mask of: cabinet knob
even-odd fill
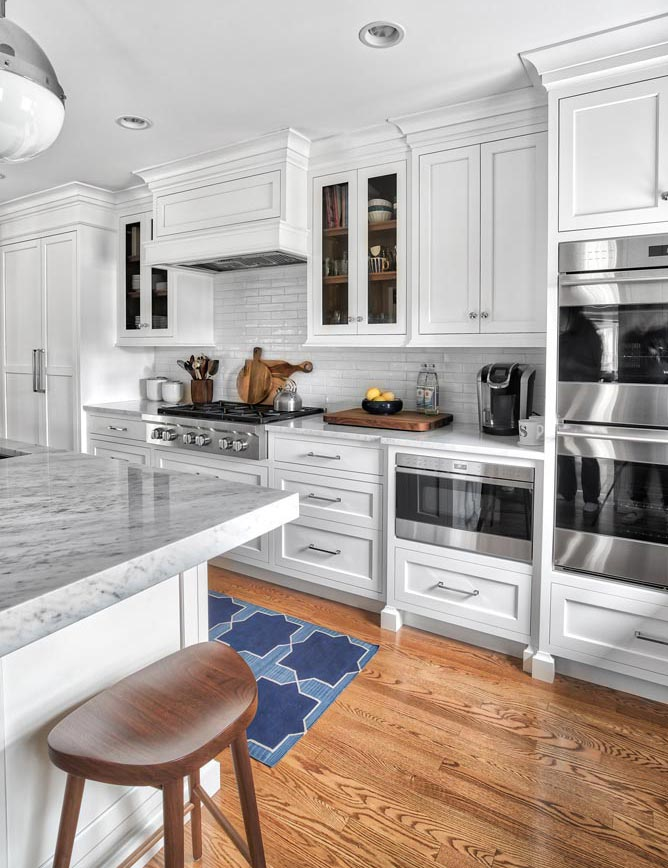
[[[489,317],[489,313],[487,311],[483,311],[481,314],[481,318],[485,318],[485,319]]]
[[[478,315],[477,312],[472,311],[470,312],[469,313],[469,317],[472,321],[473,320],[477,319]]]
[[[351,316],[348,316],[348,323],[351,323],[355,321],[355,317]]]
[[[668,201],[668,191],[664,191],[660,193],[660,198],[665,201]]]
[[[362,322],[364,319],[364,317],[360,315],[361,316],[357,316],[357,322]]]

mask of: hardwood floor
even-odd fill
[[[430,865],[451,868],[647,868],[668,865],[668,706],[559,676],[552,686],[533,681],[523,673],[518,660],[407,628],[396,634],[380,630],[375,615],[212,568],[210,587],[381,645],[378,654],[301,741],[273,770],[253,762],[268,862],[271,868],[423,868]],[[218,828],[205,817],[204,856],[197,864],[205,868],[241,868],[246,864]],[[242,829],[228,755],[221,757],[223,788],[216,801]],[[161,853],[150,864],[150,868],[162,867]]]

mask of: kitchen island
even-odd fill
[[[47,452],[0,460],[0,745],[0,868],[38,868],[49,863],[53,852],[65,776],[49,764],[45,737],[52,725],[70,709],[116,680],[180,648],[207,638],[207,560],[298,517],[298,495],[187,474],[166,472],[80,454]],[[86,787],[73,861],[81,868],[115,867],[160,821],[160,793],[149,789],[123,789],[92,783]],[[210,791],[218,787],[217,763],[203,770]]]

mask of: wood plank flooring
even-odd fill
[[[380,644],[378,654],[313,728],[273,770],[253,762],[268,861],[271,868],[419,868],[655,868],[668,865],[668,706],[558,676],[554,686],[531,681],[517,660],[407,628],[396,634],[380,630],[375,615],[210,567],[211,588]],[[215,825],[205,817],[204,856],[197,864],[205,868],[241,868],[246,864]],[[221,756],[223,788],[216,798],[221,807],[242,829],[229,756]],[[148,868],[163,868],[161,853]]]

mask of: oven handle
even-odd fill
[[[569,456],[588,457],[589,458],[662,465],[668,464],[668,443],[664,440],[654,439],[654,432],[650,434],[651,439],[630,434],[620,436],[623,429],[617,429],[619,433],[615,433],[592,431],[591,428],[580,429],[570,426],[562,426],[557,430],[557,455]]]
[[[655,637],[644,634],[640,631],[634,631],[635,638],[652,643],[668,646],[668,641]]]
[[[562,273],[559,277],[560,286],[569,286],[618,283],[650,283],[668,280],[668,268],[646,268],[644,269],[633,269],[618,271],[584,272],[574,273]]]
[[[485,484],[491,484],[506,487],[518,488],[528,490],[533,490],[534,486],[534,482],[530,482],[477,475],[463,474],[434,470],[426,470],[423,468],[410,468],[401,466],[396,468],[396,474],[405,474],[423,477],[435,477],[459,481],[473,482]]]

